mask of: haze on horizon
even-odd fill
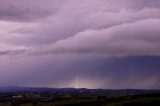
[[[127,88],[148,89],[160,89],[160,9],[160,0],[0,0],[0,86],[11,86],[9,85],[20,86],[47,87],[75,87],[75,85],[81,88],[96,88],[119,89]]]

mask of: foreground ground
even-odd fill
[[[75,93],[59,92],[60,93],[54,92],[54,93],[49,92],[47,93],[6,93],[0,94],[0,106],[160,106],[160,95],[159,93],[153,94],[139,94],[117,95],[113,95],[107,96],[109,95],[103,96],[89,95],[84,93],[82,94],[74,92]]]

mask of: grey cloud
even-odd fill
[[[136,12],[127,12],[127,10],[123,9],[118,13],[117,17],[121,17],[119,20],[120,24],[112,26],[113,27],[105,26],[104,28],[87,30],[87,29],[79,33],[74,36],[73,35],[66,39],[61,40],[56,42],[56,43],[51,44],[40,47],[40,49],[36,48],[34,49],[34,53],[41,54],[48,54],[52,53],[55,54],[76,53],[81,54],[79,53],[86,54],[92,53],[94,54],[109,55],[107,56],[114,55],[159,55],[159,32],[160,23],[159,18],[159,14],[157,14],[160,10],[152,8],[154,9],[145,8],[140,11]],[[96,25],[96,24],[100,24],[99,20],[98,22],[93,23]],[[74,32],[70,32],[70,34],[77,33],[76,32],[72,31]],[[114,20],[110,22],[112,25],[115,20]],[[103,24],[107,26],[108,23]],[[149,12],[151,14],[146,14]],[[122,20],[127,21],[123,23],[124,22]],[[69,33],[66,30],[65,32]],[[127,19],[124,18],[126,17]],[[19,41],[22,42],[24,41]]]
[[[7,55],[15,55],[24,54],[26,51],[22,49],[23,50],[6,50],[0,51],[0,56]]]
[[[118,55],[116,56],[123,55],[159,55],[160,53],[159,48],[159,34],[160,20],[158,19],[149,19],[147,20],[139,21],[132,23],[117,26],[110,28],[99,30],[90,30],[82,32],[74,36],[64,40],[61,40],[51,45],[47,46],[44,47],[44,54],[47,53],[58,53],[62,54],[67,53],[78,53],[87,54],[89,53],[106,55],[110,56],[111,55]]]
[[[0,85],[13,85],[36,86],[63,87],[74,87],[75,82],[79,82],[79,87],[99,88],[125,88],[129,87],[134,88],[160,88],[159,82],[160,50],[160,36],[159,38],[160,30],[160,0],[13,0],[0,0],[0,42],[3,44],[0,44]],[[147,56],[151,54],[151,58]],[[133,55],[139,57],[132,57]],[[142,56],[147,55],[146,58]]]
[[[30,3],[27,5],[19,3],[17,3],[22,1],[12,2],[2,2],[1,0],[0,5],[1,5],[0,8],[0,20],[11,21],[26,22],[24,21],[30,22],[28,21],[33,21],[35,20],[44,18],[50,15],[51,13],[51,11],[50,11],[45,8],[41,8],[40,6],[32,4],[33,3]]]
[[[15,0],[18,2],[11,2],[7,1],[3,3],[12,5],[7,7],[10,13],[14,15],[9,16],[10,19],[19,20],[29,20],[34,22],[35,21],[31,19],[37,19],[48,16],[48,17],[38,21],[39,25],[39,27],[31,26],[33,27],[26,27],[27,25],[22,23],[20,26],[22,26],[21,28],[17,28],[15,32],[15,34],[19,34],[22,36],[16,36],[13,38],[8,37],[7,41],[6,42],[12,43],[20,45],[32,46],[37,45],[50,44],[59,40],[68,38],[86,30],[95,29],[102,29],[112,27],[117,25],[129,23],[134,22],[139,20],[143,20],[151,18],[159,18],[160,16],[159,12],[158,1],[153,2],[149,0],[141,0],[137,1],[129,0],[122,0],[118,1],[112,0],[104,0],[100,1],[94,0],[84,0],[80,1],[68,0],[67,2],[64,0],[60,1],[56,0],[37,1],[37,0],[33,1],[29,0],[30,1],[23,1]],[[13,5],[15,8],[11,9],[9,8]],[[29,8],[29,14],[26,14],[28,10]],[[8,12],[4,12],[1,13],[7,14]],[[7,19],[7,16],[5,16],[4,19]],[[48,12],[50,13],[52,14],[48,14]],[[18,14],[21,13],[23,14]]]

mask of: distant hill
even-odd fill
[[[65,92],[78,91],[74,88],[50,88],[44,87],[40,88],[36,87],[22,87],[12,86],[9,86],[5,87],[0,87],[0,93],[4,93],[17,92]]]
[[[109,89],[94,89],[78,88],[80,89],[72,88],[49,88],[45,87],[41,88],[31,87],[21,87],[13,86],[10,86],[6,87],[0,87],[0,93],[16,93],[31,92],[43,93],[46,92],[70,92],[83,93],[87,92],[85,93],[92,95],[95,95],[93,94],[102,96],[105,95],[128,95],[143,94],[156,93],[160,93],[160,90],[150,90],[134,89],[121,89],[117,90]]]

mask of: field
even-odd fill
[[[91,95],[87,93],[82,94],[78,92],[58,92],[39,93],[35,93],[31,92],[33,93],[4,93],[0,94],[0,106],[160,106],[160,95],[159,93],[149,94],[136,94],[118,95],[116,96],[115,94],[113,95],[100,96],[96,94],[97,95]]]

